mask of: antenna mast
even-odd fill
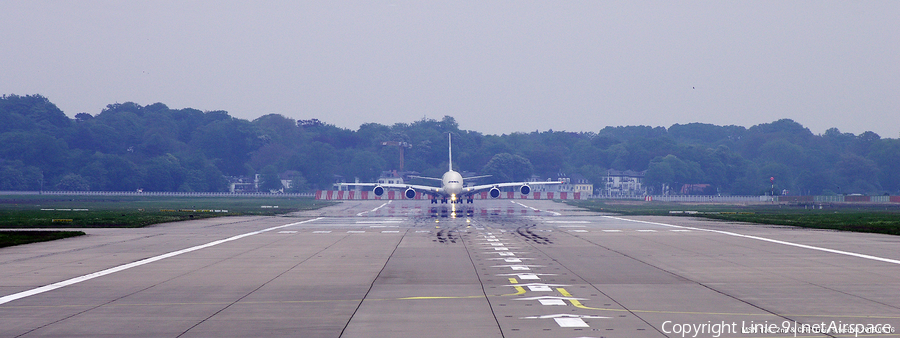
[[[399,150],[400,154],[399,161],[399,171],[404,172],[404,149],[413,147],[409,143],[402,141],[385,141],[381,142],[382,146],[397,146]]]

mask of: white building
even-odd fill
[[[555,185],[534,185],[530,187],[536,192],[575,192],[585,194],[589,196],[593,194],[593,184],[582,175],[576,173],[574,174],[569,174],[559,173],[552,177],[547,179],[546,181],[563,182],[563,184]],[[532,182],[540,182],[541,180],[534,175],[529,181]]]
[[[646,194],[646,190],[643,185],[645,171],[638,172],[630,170],[622,171],[612,169],[608,169],[606,174],[604,191],[603,193],[608,196],[642,196]]]

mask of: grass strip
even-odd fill
[[[50,241],[65,238],[85,235],[85,233],[81,231],[0,231],[0,248],[11,246],[39,242]]]
[[[311,198],[295,197],[197,197],[135,196],[31,196],[0,196],[0,228],[60,228],[105,227],[128,228],[141,227],[161,223],[216,217],[246,215],[271,216],[306,210],[311,210],[334,204],[335,202],[315,200]]]
[[[845,213],[816,214],[701,214],[702,217],[724,220],[766,224],[794,226],[809,228],[826,229],[857,232],[876,233],[895,235],[900,235],[900,216],[896,213],[843,212]]]
[[[846,231],[900,235],[900,205],[868,204],[761,204],[709,204],[624,201],[583,200],[579,201],[566,201],[570,205],[594,211],[626,215],[660,215],[702,217],[714,219],[762,224],[794,226],[800,227]]]

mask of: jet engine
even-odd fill
[[[415,190],[411,188],[408,188],[404,193],[407,199],[411,199],[415,198],[416,194]]]
[[[489,192],[489,196],[492,198],[498,198],[500,195],[500,190],[496,187],[492,187]]]
[[[374,192],[375,196],[381,196],[384,194],[385,190],[382,186],[375,186],[374,190],[373,188],[373,194]]]
[[[527,185],[522,185],[519,190],[520,190],[520,193],[524,195],[528,195],[531,191],[531,188]]]

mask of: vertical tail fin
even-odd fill
[[[453,171],[452,166],[452,134],[449,134],[448,132],[448,142],[449,162],[449,171]]]

